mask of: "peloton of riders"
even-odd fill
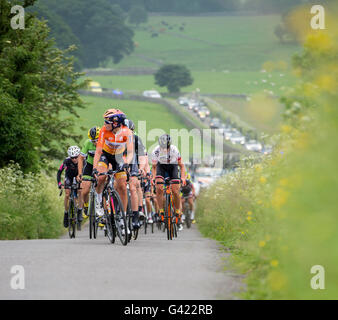
[[[140,220],[147,219],[147,223],[152,223],[158,219],[163,219],[164,209],[164,191],[162,182],[168,177],[173,181],[182,182],[171,185],[175,214],[179,219],[179,230],[183,229],[181,217],[181,212],[185,201],[188,201],[193,222],[195,191],[189,174],[187,173],[178,148],[171,143],[171,137],[167,134],[160,136],[158,145],[151,154],[152,171],[150,167],[147,151],[141,139],[135,131],[135,126],[133,121],[127,118],[121,110],[112,107],[103,114],[104,124],[101,129],[98,125],[88,130],[88,138],[81,149],[77,146],[70,146],[67,152],[69,156],[64,160],[57,173],[57,182],[60,189],[65,187],[64,212],[64,227],[68,228],[68,207],[70,192],[68,188],[73,182],[74,177],[81,186],[78,192],[78,206],[77,218],[80,223],[83,219],[82,211],[87,215],[89,191],[91,182],[85,180],[95,177],[97,181],[95,206],[97,214],[102,217],[104,213],[102,205],[102,194],[106,180],[105,176],[99,176],[99,173],[104,173],[111,169],[118,172],[115,175],[115,187],[121,198],[124,212],[126,212],[128,203],[127,188],[127,183],[129,184],[130,197],[133,216],[132,215],[133,228],[140,228]],[[148,217],[145,217],[143,210],[143,195],[147,206]],[[65,170],[64,184],[61,183],[61,174]],[[141,186],[139,177],[143,177]],[[129,181],[127,182],[127,171],[129,175]]]

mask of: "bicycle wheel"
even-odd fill
[[[114,215],[114,222],[116,227],[116,231],[119,238],[123,246],[127,245],[128,241],[128,226],[125,213],[123,211],[123,205],[119,195],[115,190],[113,190],[110,195],[110,205],[115,209],[115,213],[113,209]]]
[[[170,199],[168,195],[166,195],[166,208],[165,221],[167,232],[167,236],[168,240],[172,240],[173,233],[172,230],[173,226],[172,225],[172,214],[171,210]]]
[[[76,232],[76,225],[75,212],[75,208],[74,204],[73,199],[70,199],[69,210],[69,227],[68,225],[69,237],[71,238],[75,238]]]
[[[94,197],[91,195],[88,208],[89,218],[89,238],[92,239],[93,235],[93,220],[95,216],[94,209],[95,211],[94,204]]]
[[[144,226],[145,234],[147,234],[148,220],[148,214],[147,210],[146,205],[143,205],[143,210],[145,211],[143,211],[145,216],[144,221]]]
[[[89,236],[91,240],[93,238],[96,239],[97,233],[97,220],[95,208],[95,198],[94,194],[92,194],[90,199],[89,208]]]
[[[106,230],[106,234],[110,242],[113,243],[115,242],[116,232],[113,218],[111,208],[109,205],[106,211],[105,209]]]

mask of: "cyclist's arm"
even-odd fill
[[[61,177],[62,173],[66,167],[64,162],[63,162],[59,169],[57,173],[57,181],[58,185],[61,185]]]
[[[153,179],[155,179],[157,174],[157,161],[154,161],[153,159],[152,164],[152,173]]]
[[[102,147],[98,146],[97,145],[94,158],[93,163],[93,170],[96,169],[97,169],[98,163],[100,158],[102,154],[102,149],[103,151]]]
[[[181,178],[183,183],[184,181],[183,185],[185,184],[186,176],[185,172],[185,168],[184,163],[183,163],[181,158],[179,158],[178,161],[178,166],[180,167],[181,173]]]
[[[128,164],[132,163],[132,162],[134,155],[134,145],[132,136],[128,136],[127,149],[127,156],[125,162]]]

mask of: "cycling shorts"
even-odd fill
[[[178,173],[178,165],[176,164],[163,164],[157,163],[156,170],[156,178],[160,178],[164,179],[166,178],[170,178],[170,180],[176,180],[180,183],[180,179]]]
[[[83,171],[83,176],[86,177],[90,177],[92,176],[93,166],[93,165],[87,162],[87,163]]]
[[[109,164],[111,164],[113,172],[114,171],[118,170],[120,171],[114,175],[116,179],[122,178],[126,178],[127,176],[125,171],[119,170],[120,166],[123,164],[123,159],[121,155],[116,155],[116,156],[103,151],[98,163],[99,166],[102,166],[106,168],[107,169],[109,168]]]

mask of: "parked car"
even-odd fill
[[[204,112],[205,112],[206,116],[210,116],[210,111],[207,107],[203,106],[202,106],[200,110]]]
[[[202,167],[198,167],[196,171],[196,179],[202,189],[209,186],[219,177],[223,174],[223,170],[224,169],[220,168]]]
[[[113,94],[118,96],[122,96],[123,94],[122,90],[118,89],[113,89],[112,92]]]
[[[240,144],[244,145],[245,144],[245,140],[246,140],[244,136],[240,133],[238,132],[236,133],[235,133],[231,136],[230,140],[232,143],[233,144]]]
[[[200,109],[198,112],[198,116],[201,120],[205,120],[206,118],[206,112]]]
[[[270,145],[265,145],[262,149],[262,153],[266,155],[267,154],[271,154],[273,150],[272,146]]]
[[[224,129],[223,133],[224,137],[226,140],[230,140],[230,138],[231,138],[233,134],[238,133],[238,131],[236,129],[232,128],[227,128],[225,129]]]
[[[178,102],[180,105],[187,106],[188,106],[189,102],[189,99],[186,97],[180,97],[178,98]]]
[[[213,118],[210,123],[210,128],[215,129],[219,128],[221,126],[221,122],[219,118]]]
[[[155,90],[146,90],[148,91],[144,91],[143,94],[144,97],[155,98],[162,98],[162,96]]]
[[[258,152],[262,151],[262,147],[261,143],[257,142],[259,141],[253,140],[249,140],[249,141],[245,143],[245,146],[247,150],[252,151]]]
[[[102,92],[102,88],[99,82],[90,81],[88,85],[89,90],[92,92],[100,92],[100,93]]]
[[[227,127],[225,123],[221,123],[221,124],[218,130],[220,135],[223,135],[224,132]]]

